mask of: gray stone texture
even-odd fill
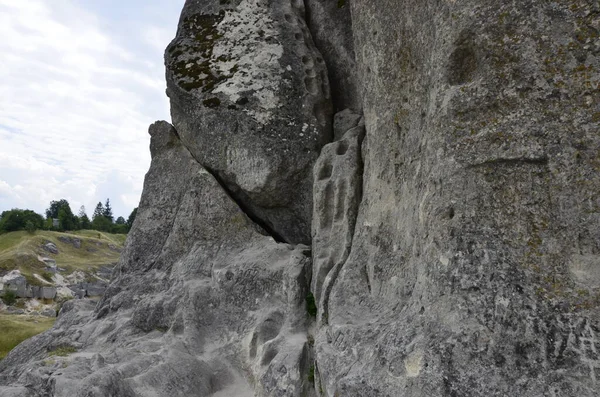
[[[327,73],[324,60],[314,45],[304,20],[305,10],[302,0],[273,1],[261,0],[223,1],[219,0],[197,1],[188,0],[184,7],[176,37],[167,49],[165,56],[167,71],[167,93],[171,101],[171,112],[173,123],[182,141],[197,161],[212,172],[249,214],[280,240],[292,243],[309,243],[312,206],[312,168],[322,146],[330,141],[332,108]]]
[[[59,254],[59,251],[57,247],[54,243],[50,242],[47,242],[41,247],[45,250],[50,253],[55,254]]]
[[[327,306],[330,291],[340,269],[345,262],[350,251],[358,209],[362,192],[362,172],[361,145],[365,131],[364,123],[347,130],[342,139],[325,146],[314,168],[314,185],[313,192],[314,200],[312,230],[313,244],[313,269],[311,289],[319,308],[319,320],[328,315]]]
[[[109,289],[95,309],[81,300],[66,302],[54,329],[22,344],[0,363],[0,385],[23,386],[31,395],[76,396],[191,396],[312,396],[312,385],[306,376],[310,363],[305,302],[311,270],[309,247],[278,244],[271,237],[262,235],[211,175],[197,163],[180,141],[174,129],[167,122],[159,122],[150,127],[152,163],[146,178],[135,224],[128,237],[124,251]],[[56,359],[61,364],[49,368],[41,365],[54,348],[69,345],[74,351],[65,358]]]
[[[329,303],[329,325],[318,332],[316,351],[319,376],[325,396],[598,396],[599,325],[597,269],[600,262],[598,194],[600,188],[598,154],[600,146],[598,92],[598,1],[415,1],[409,2],[353,0],[352,11],[358,74],[361,78],[366,125],[364,190],[351,252],[334,285]]]
[[[358,111],[362,110],[362,99],[360,93],[360,88],[355,59],[350,4],[352,0],[305,0],[306,8],[306,19],[315,43],[325,60],[327,66],[335,112],[348,108]]]
[[[163,121],[150,126],[152,159],[135,223],[106,293],[96,307],[88,299],[65,302],[54,328],[19,345],[0,364],[0,396],[165,396],[488,397],[590,397],[600,395],[600,270],[600,85],[599,1],[485,0],[353,0],[349,2],[298,1],[234,0],[186,1],[177,37],[166,52],[168,90],[175,128]],[[331,114],[325,61],[351,48],[341,47],[351,25],[357,69],[348,74],[340,62],[328,61],[329,76],[360,75],[359,109]],[[352,107],[343,96],[354,86],[340,83],[333,91],[335,106]],[[308,319],[305,303],[310,288],[317,299],[317,320]],[[302,18],[305,14],[324,56],[320,58]],[[48,353],[69,346],[74,353],[48,361]],[[334,118],[336,142],[328,143]],[[312,236],[312,247],[285,243],[308,242]]]

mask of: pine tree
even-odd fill
[[[86,213],[85,207],[82,205],[80,208],[78,215],[79,217],[79,225],[81,229],[89,229],[91,223],[89,218]]]
[[[104,212],[103,214],[105,218],[106,218],[112,223],[114,218],[113,217],[112,208],[111,208],[109,199],[107,197],[106,203],[104,207]]]
[[[131,228],[136,217],[138,208],[137,207],[133,209],[133,210],[129,216],[126,223],[129,229]]]
[[[93,214],[92,220],[96,220],[99,217],[104,216],[105,209],[102,203],[100,202],[98,202]]]

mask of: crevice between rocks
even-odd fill
[[[238,194],[231,190],[220,177],[217,172],[206,166],[203,166],[207,172],[209,172],[222,188],[231,200],[235,202],[242,212],[258,227],[258,231],[270,236],[278,243],[288,243],[283,236],[278,233],[268,222],[262,219],[252,211],[250,207],[244,203],[244,194],[240,188]]]
[[[259,233],[270,236],[278,243],[288,243],[284,237],[280,234],[264,220],[254,213],[249,206],[244,203],[244,197],[241,197],[243,193],[240,188],[238,194],[232,191],[218,174],[218,173],[211,168],[201,163],[185,145],[176,130],[175,131],[176,135],[182,145],[188,152],[192,158],[216,180],[226,194],[253,223]]]

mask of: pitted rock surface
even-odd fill
[[[104,297],[94,310],[81,302],[66,304],[54,329],[22,344],[0,363],[0,384],[12,383],[25,396],[49,395],[56,396],[187,396],[194,395],[247,396],[262,395],[299,396],[310,395],[310,383],[305,375],[309,367],[305,302],[311,265],[308,247],[280,244],[258,233],[253,225],[208,172],[199,165],[180,142],[172,126],[162,121],[150,127],[153,160],[145,181],[144,192],[135,222],[113,281]],[[71,349],[66,357],[47,358],[52,351],[65,345]],[[26,365],[34,370],[23,371]],[[0,394],[9,391],[0,387]]]
[[[410,0],[305,1],[239,0],[187,0],[177,35],[166,52],[168,90],[175,127],[163,121],[150,127],[152,161],[136,219],[109,288],[97,306],[85,301],[65,302],[54,328],[19,345],[0,364],[0,396],[60,396],[363,397],[594,397],[600,395],[600,63],[600,2],[593,0]],[[333,100],[337,109],[351,107],[332,116],[326,69],[334,81]],[[345,76],[359,76],[360,94],[353,83],[343,84]],[[312,247],[274,241],[309,242],[312,230]],[[355,63],[339,56],[354,49]],[[309,291],[316,296],[316,320]],[[59,349],[69,354],[49,357]],[[335,120],[334,143],[330,125]]]
[[[350,254],[335,283],[329,301],[329,325],[320,330],[315,344],[320,385],[326,396],[598,396],[598,334],[600,330],[597,281],[600,222],[595,198],[600,190],[598,154],[600,148],[598,86],[598,1],[442,1],[351,1],[358,70],[364,90],[363,102],[366,121],[364,191]]]
[[[363,123],[348,130],[341,140],[329,144],[324,147],[314,169],[314,181],[313,238],[313,269],[311,289],[319,308],[319,318],[321,322],[327,322],[328,313],[327,306],[331,289],[341,268],[349,255],[353,237],[357,214],[362,192],[362,171],[361,146],[365,131]]]
[[[210,1],[187,0],[183,11],[177,35],[166,51],[167,79],[173,122],[185,145],[199,162],[217,176],[237,201],[244,203],[245,208],[283,240],[294,243],[310,241],[310,220],[312,208],[311,170],[322,146],[331,140],[331,100],[325,62],[315,47],[304,20],[305,10],[302,1],[288,0],[275,2],[266,0]]]

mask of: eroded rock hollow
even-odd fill
[[[0,396],[198,396],[457,397],[461,396],[588,397],[600,395],[600,61],[600,5],[598,1],[386,0],[187,0],[176,36],[165,52],[167,93],[171,101],[172,123],[158,122],[150,127],[152,159],[137,216],[109,289],[96,307],[85,300],[66,302],[53,329],[21,344],[0,362]],[[64,357],[48,356],[64,345],[74,352]]]

